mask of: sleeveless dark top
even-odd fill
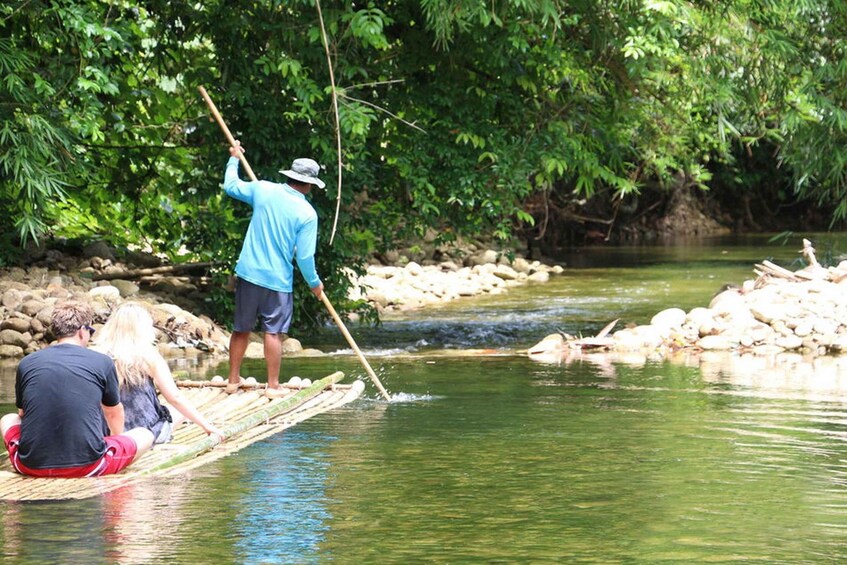
[[[149,429],[154,437],[158,437],[164,423],[172,421],[170,411],[160,403],[153,381],[148,376],[142,385],[136,386],[123,385],[120,390],[121,400],[124,406],[125,414],[125,431],[137,427],[143,427]]]

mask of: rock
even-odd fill
[[[633,330],[627,329],[613,333],[614,343],[613,349],[617,351],[622,351],[626,352],[631,351],[638,351],[644,349],[645,345],[643,341]]]
[[[766,324],[758,324],[750,329],[750,336],[754,343],[763,343],[767,342],[773,338],[775,332],[771,327]]]
[[[13,310],[17,309],[19,305],[23,302],[23,297],[20,289],[10,288],[3,293],[2,298],[2,306],[9,309]]]
[[[34,299],[30,299],[23,303],[18,306],[17,310],[26,315],[31,317],[36,315],[43,309],[45,305],[43,301]]]
[[[557,333],[548,335],[535,345],[531,347],[527,352],[531,355],[561,351],[565,346],[565,341],[563,336]]]
[[[303,348],[300,341],[295,338],[289,337],[282,342],[282,351],[283,355],[302,352]]]
[[[111,286],[117,288],[121,297],[125,298],[129,298],[134,296],[139,293],[140,289],[136,284],[130,281],[120,279],[116,279],[111,281]]]
[[[27,279],[27,273],[22,269],[18,267],[14,267],[8,270],[7,277],[9,281],[17,283],[21,283]],[[26,286],[23,288],[27,289],[30,287]]]
[[[0,322],[0,330],[10,329],[22,334],[30,330],[31,323],[31,319],[27,317],[20,317],[14,316]]]
[[[686,315],[685,311],[679,308],[671,308],[654,315],[650,322],[651,325],[664,328],[677,329],[681,327],[686,320]]]
[[[418,276],[422,275],[424,271],[423,267],[417,263],[412,261],[406,264],[404,268],[408,274],[414,276]]]
[[[528,275],[530,272],[530,263],[525,259],[520,257],[516,257],[512,264],[512,268],[518,273],[523,273]]]
[[[770,324],[775,320],[784,319],[786,315],[783,305],[772,303],[758,302],[751,305],[749,309],[755,319],[766,324]]]
[[[813,331],[820,334],[834,334],[837,332],[839,325],[837,321],[825,318],[815,320],[813,326]]]
[[[811,320],[805,319],[797,322],[794,328],[794,334],[799,337],[805,337],[809,335],[813,332],[814,328],[814,322]]]
[[[0,357],[5,358],[16,358],[24,356],[24,350],[22,347],[14,345],[2,344],[0,347]]]
[[[390,303],[388,299],[384,293],[378,290],[374,290],[368,293],[368,298],[382,308],[386,308]]]
[[[158,279],[153,283],[153,289],[159,292],[163,292],[178,295],[184,295],[197,290],[196,285],[192,284],[187,277],[166,276]]]
[[[106,285],[93,288],[89,291],[89,295],[91,298],[100,299],[107,302],[115,302],[119,300],[121,296],[119,289],[111,285]]]
[[[803,344],[802,338],[795,335],[788,335],[776,339],[774,343],[778,346],[784,349],[788,350],[799,349]]]
[[[4,346],[5,355],[18,356],[43,348],[52,337],[49,333],[52,312],[57,301],[71,298],[90,303],[95,311],[95,327],[101,327],[114,308],[124,300],[122,295],[138,297],[141,291],[136,284],[129,281],[121,281],[93,283],[91,277],[99,271],[91,265],[97,265],[102,272],[114,269],[126,270],[132,266],[117,264],[97,245],[90,249],[92,256],[82,261],[53,250],[45,254],[45,263],[24,269],[18,268],[4,269],[0,281],[0,299],[4,312],[0,326],[0,345]],[[168,306],[153,319],[157,322],[157,332],[164,349],[171,350],[179,347],[183,358],[203,352],[226,352],[230,337],[211,320],[198,318],[171,305],[174,311],[183,315],[173,315]],[[149,303],[152,312],[157,312],[157,296],[151,294],[140,301]]]
[[[245,358],[252,359],[264,359],[264,347],[262,343],[250,342],[245,352]]]
[[[751,352],[754,360],[766,356],[780,355],[780,362],[808,365],[797,351],[802,349],[802,356],[824,356],[830,352],[847,352],[847,296],[841,288],[841,273],[834,273],[834,280],[827,280],[827,270],[818,270],[814,281],[779,273],[775,275],[762,275],[755,283],[747,282],[740,288],[723,291],[712,299],[709,308],[695,308],[686,315],[681,309],[670,308],[656,314],[647,325],[629,327],[614,334],[614,342],[608,343],[593,338],[565,340],[559,347],[569,355],[583,348],[604,348],[619,352],[646,350],[665,359],[677,352],[696,347],[704,351],[729,351],[743,349]]]
[[[514,269],[506,265],[501,265],[496,266],[497,267],[493,273],[493,275],[503,280],[510,281],[516,280],[518,276],[518,272]]]
[[[162,262],[160,258],[152,254],[135,251],[125,251],[122,257],[124,261],[143,268],[157,267],[162,265]]]
[[[71,292],[65,288],[63,284],[58,284],[52,283],[47,286],[47,296],[58,299],[66,299],[71,296]]]
[[[528,280],[535,282],[539,282],[543,283],[548,282],[550,278],[550,273],[543,271],[533,272],[530,276],[529,274]]]
[[[470,266],[475,266],[479,265],[492,264],[496,263],[498,259],[498,252],[489,249],[477,254],[470,256],[469,261]]]
[[[23,349],[31,342],[31,336],[27,333],[23,333],[10,329],[0,330],[0,344],[17,346]]]
[[[782,348],[774,344],[762,344],[764,345],[755,346],[752,350],[756,355],[763,356],[772,356],[784,351]]]
[[[114,262],[116,258],[111,248],[104,241],[97,241],[91,243],[84,247],[83,252],[83,256],[90,259],[93,258],[103,258]]]
[[[553,363],[559,362],[568,348],[563,335],[556,333],[547,336],[528,350],[528,354],[531,359],[535,361]]]
[[[732,314],[737,312],[742,309],[749,310],[748,306],[739,291],[735,289],[731,289],[720,293],[710,303],[709,308],[717,314]]]
[[[51,321],[53,309],[53,305],[47,305],[38,312],[35,317],[45,328],[49,328],[51,324]]]
[[[705,350],[728,350],[733,348],[736,344],[730,340],[723,336],[717,335],[712,335],[701,338],[696,345]]]
[[[404,264],[399,258],[391,265],[384,265],[371,261],[363,275],[348,274],[352,283],[348,296],[352,300],[366,299],[379,312],[394,309],[412,309],[465,297],[504,292],[507,287],[530,282],[529,273],[539,273],[531,280],[543,282],[548,281],[550,273],[560,273],[564,271],[560,266],[549,267],[535,260],[531,263],[518,255],[510,262],[508,254],[489,249],[478,251],[477,245],[464,243],[458,248],[443,244],[433,251],[433,260],[427,259],[423,265],[416,262],[407,262],[405,268],[400,266]],[[465,257],[465,264],[461,265],[454,258]],[[387,262],[390,257],[386,255],[382,260]]]

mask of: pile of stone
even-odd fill
[[[90,304],[96,313],[95,328],[104,323],[112,311],[125,301],[142,302],[149,307],[157,330],[160,347],[164,353],[175,351],[182,355],[186,352],[225,353],[228,347],[229,335],[207,316],[197,316],[175,303],[191,304],[189,297],[197,299],[198,287],[187,277],[168,276],[160,277],[145,290],[134,281],[115,278],[111,280],[95,280],[99,276],[131,271],[139,266],[156,266],[155,259],[139,254],[132,256],[132,262],[117,260],[112,250],[100,242],[85,248],[79,256],[55,250],[45,251],[31,267],[25,269],[16,267],[2,270],[0,277],[0,357],[16,358],[42,348],[52,340],[49,329],[52,310],[56,303],[68,300],[79,300]]]
[[[368,265],[366,275],[354,279],[350,299],[364,299],[373,304],[378,311],[417,309],[429,305],[477,295],[501,293],[512,287],[530,282],[547,282],[552,274],[560,274],[564,269],[558,265],[550,266],[518,256],[511,259],[505,254],[492,249],[484,249],[468,255],[463,259],[450,258],[442,261],[428,260],[422,265],[414,261],[409,261],[402,266],[377,264]]]
[[[809,267],[793,272],[768,262],[756,266],[757,279],[744,282],[740,288],[730,288],[715,296],[708,307],[697,307],[688,312],[678,308],[671,308],[654,315],[649,324],[626,328],[612,333],[614,322],[594,337],[580,338],[564,334],[549,335],[529,350],[530,356],[542,356],[574,349],[585,351],[594,350],[671,353],[683,349],[702,351],[736,351],[767,355],[790,351],[819,355],[847,353],[847,260],[834,267],[824,268],[814,260],[814,249],[804,249],[809,261]]]
[[[14,268],[5,272],[0,280],[0,357],[20,357],[43,347],[52,340],[49,329],[53,307],[60,301],[77,300],[91,304],[96,314],[95,328],[105,322],[112,311],[125,301],[135,301],[147,304],[154,319],[162,351],[192,349],[205,352],[225,352],[228,345],[228,334],[206,316],[197,316],[170,302],[162,301],[160,295],[140,291],[139,286],[130,281],[95,282],[80,276],[49,270],[43,266],[26,269]]]

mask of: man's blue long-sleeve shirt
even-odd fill
[[[314,257],[317,237],[317,214],[304,195],[287,185],[263,181],[244,182],[238,178],[239,159],[231,157],[227,164],[224,179],[224,189],[227,195],[247,203],[254,210],[235,270],[237,276],[254,284],[276,291],[293,292],[293,261],[295,257],[299,269],[311,289],[322,283],[315,269]]]

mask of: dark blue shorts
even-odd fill
[[[235,301],[234,332],[251,332],[255,329],[257,318],[261,324],[261,330],[266,333],[275,334],[286,334],[289,329],[293,313],[293,293],[274,291],[236,277]]]

